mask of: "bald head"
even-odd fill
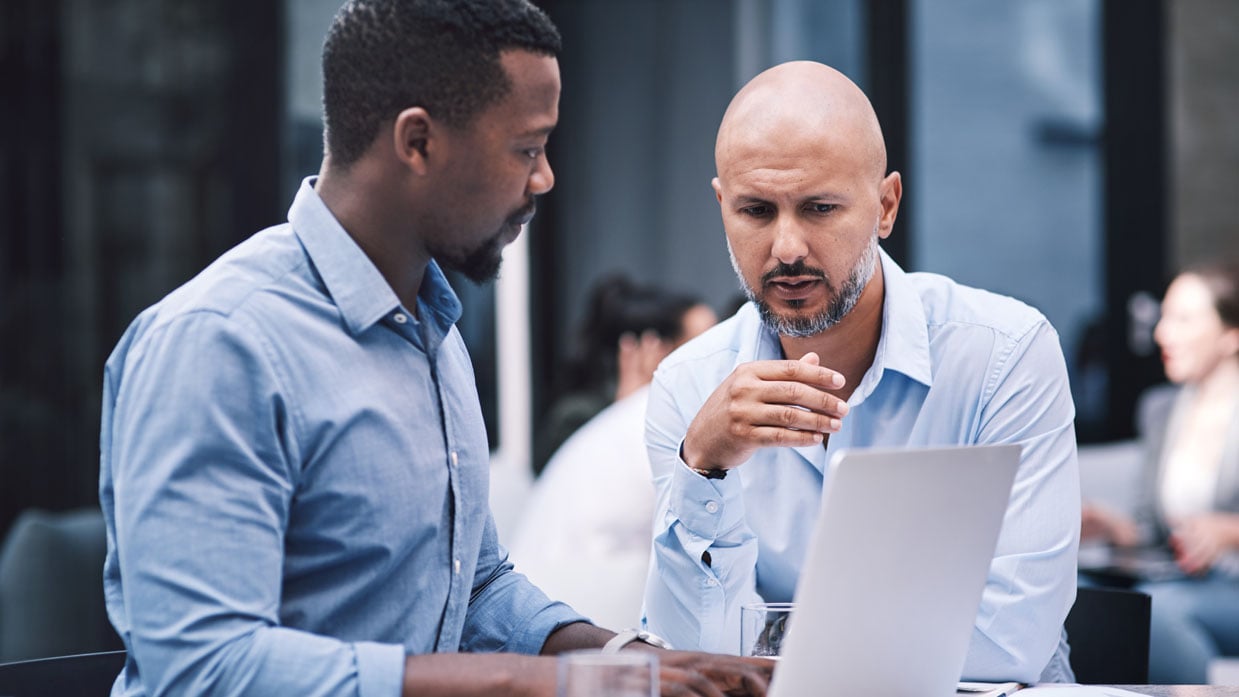
[[[731,170],[751,162],[754,152],[766,155],[777,149],[795,150],[810,146],[814,149],[825,147],[838,154],[854,158],[860,170],[871,175],[876,184],[886,173],[886,151],[879,123],[868,98],[853,82],[840,72],[823,64],[807,61],[795,61],[776,66],[761,73],[743,87],[733,99],[724,115],[717,137],[715,155],[719,178],[726,179]]]

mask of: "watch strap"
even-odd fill
[[[627,629],[618,633],[604,644],[601,650],[601,654],[612,654],[617,653],[623,648],[636,640],[654,647],[664,649],[670,649],[671,645],[665,640],[647,631],[636,629]]]

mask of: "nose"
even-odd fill
[[[529,191],[531,195],[540,195],[548,192],[553,188],[555,179],[553,171],[544,151],[539,157],[537,165],[531,175],[529,181]]]
[[[774,238],[772,244],[771,255],[781,262],[789,265],[805,258],[809,254],[804,232],[796,222],[794,216],[782,215],[774,222]]]

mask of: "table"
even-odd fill
[[[1239,686],[1182,685],[1176,686],[1152,685],[1118,685],[1117,687],[1151,697],[1239,697]]]

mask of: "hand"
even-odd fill
[[[841,419],[849,412],[847,403],[826,391],[843,387],[843,374],[820,366],[817,354],[809,353],[797,361],[787,360],[756,361],[740,365],[708,398],[688,428],[683,447],[683,458],[690,467],[702,469],[729,469],[747,461],[758,448],[768,446],[796,447],[823,443],[823,434],[837,432],[841,427]]]
[[[771,659],[729,656],[687,651],[659,651],[661,695],[665,697],[679,697],[683,695],[706,697],[738,697],[743,696],[762,697],[766,695],[775,664]]]
[[[1125,515],[1101,505],[1093,503],[1087,503],[1082,506],[1081,535],[1081,540],[1096,539],[1101,539],[1118,546],[1134,546],[1139,540],[1139,533],[1136,524]]]
[[[1196,575],[1206,573],[1221,554],[1239,546],[1239,514],[1212,513],[1189,518],[1176,522],[1173,526],[1170,542],[1175,552],[1177,563],[1185,573]]]

